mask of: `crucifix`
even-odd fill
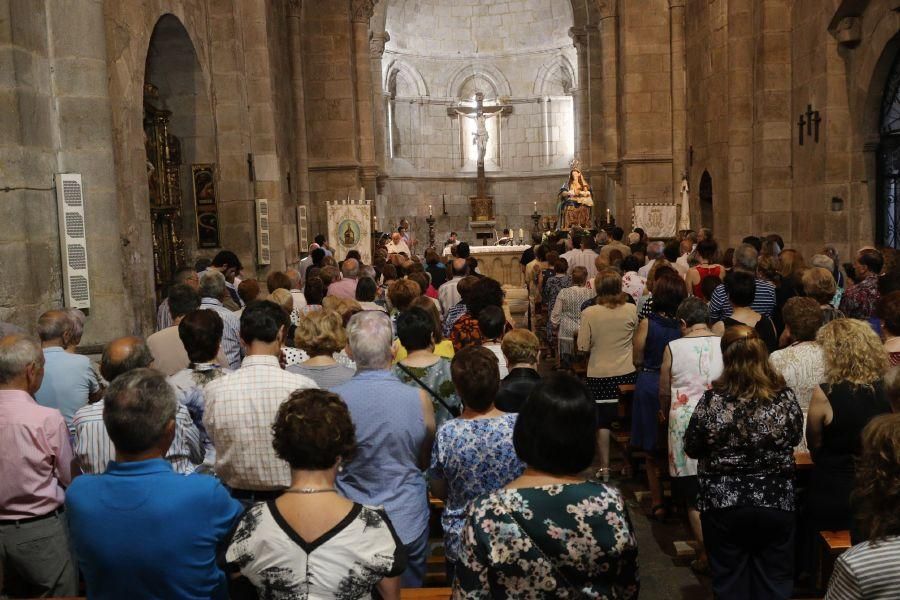
[[[820,116],[819,111],[814,111],[812,121],[815,127],[814,130],[814,140],[817,144],[819,141],[820,124],[822,120]]]
[[[798,122],[799,134],[799,145],[802,146],[804,145],[804,128],[807,124],[803,114],[801,114]]]
[[[484,94],[476,91],[475,98],[476,103],[475,107],[449,107],[447,111],[449,116],[456,116],[474,119],[476,126],[476,131],[472,133],[472,144],[477,147],[477,167],[478,173],[477,194],[478,198],[486,198],[486,181],[484,169],[484,161],[486,154],[488,142],[490,138],[486,124],[487,119],[512,114],[512,105],[484,106]]]

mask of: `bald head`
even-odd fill
[[[402,237],[400,233],[398,232],[394,232],[391,236],[392,241],[394,244],[398,244],[401,241]]]
[[[101,375],[109,382],[114,381],[119,375],[135,369],[149,367],[153,360],[152,354],[143,338],[131,336],[116,339],[108,343],[103,352],[101,360]]]
[[[353,279],[357,279],[359,276],[360,263],[356,259],[348,258],[341,264],[341,273],[344,278]]]
[[[63,346],[63,339],[72,327],[72,322],[71,318],[67,312],[63,310],[51,310],[42,314],[38,321],[37,328],[38,335],[42,343],[45,347],[50,346]]]

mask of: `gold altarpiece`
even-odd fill
[[[176,271],[185,264],[185,250],[182,235],[182,193],[180,181],[182,160],[180,140],[169,132],[170,111],[157,108],[155,104],[159,102],[158,91],[152,84],[145,84],[144,95],[144,118],[143,122],[147,160],[147,168],[153,248],[154,273],[157,301],[161,301],[162,290],[172,279]]]

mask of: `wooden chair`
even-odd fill
[[[822,590],[826,588],[834,568],[835,561],[840,555],[851,547],[850,532],[846,530],[840,531],[819,531],[821,553],[817,581],[818,588]]]

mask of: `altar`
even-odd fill
[[[470,254],[479,260],[479,272],[498,281],[502,284],[514,287],[524,287],[524,278],[520,263],[521,255],[531,246],[525,245],[515,246],[470,246]],[[451,256],[450,248],[448,245],[444,250],[444,256]]]

